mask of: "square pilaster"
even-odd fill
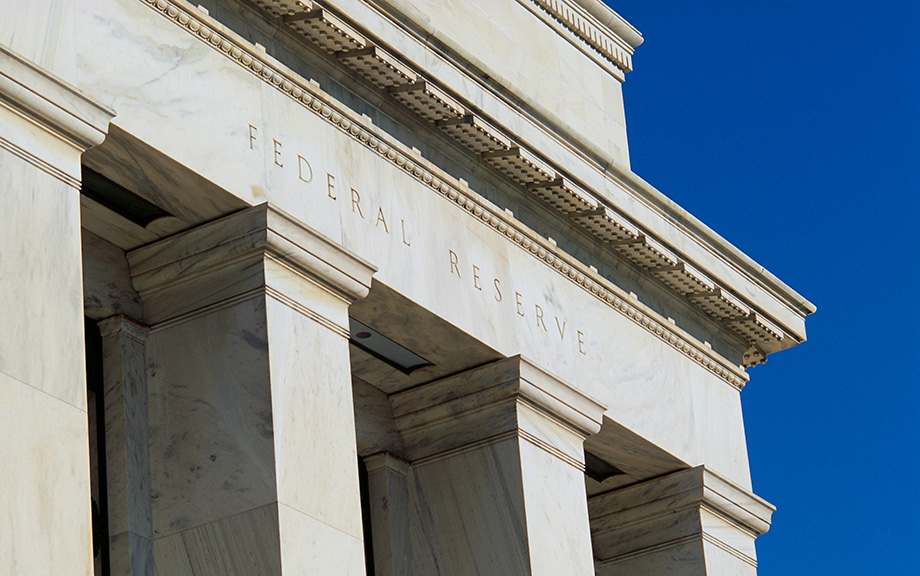
[[[315,231],[269,205],[259,205],[129,253],[132,275],[151,325],[148,347],[154,551],[157,574],[180,574],[189,569],[196,574],[361,574],[365,571],[348,341],[348,304],[367,294],[374,268]]]
[[[415,574],[555,575],[562,564],[570,575],[589,576],[593,571],[585,490],[583,442],[586,436],[599,430],[604,407],[522,357],[512,357],[391,396],[393,412],[412,463],[408,474]]]

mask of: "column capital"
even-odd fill
[[[107,134],[109,122],[116,115],[112,110],[96,102],[71,85],[6,47],[0,44],[0,148],[12,154],[73,188],[79,189],[81,185],[80,155],[88,149],[101,143]]]
[[[0,100],[54,133],[65,137],[84,151],[102,142],[106,136],[109,122],[115,115],[114,111],[90,99],[79,90],[4,46],[0,44]]]
[[[363,458],[364,465],[369,473],[374,472],[378,470],[385,469],[392,471],[403,477],[407,476],[409,468],[409,463],[402,459],[388,452],[379,452]]]
[[[588,436],[599,431],[605,407],[519,354],[391,396],[390,400],[394,416],[406,442],[407,452],[412,459],[423,458],[514,432],[521,434],[583,470],[583,451],[581,442]],[[557,427],[547,427],[545,421],[552,421]],[[569,431],[568,436],[555,428]]]
[[[749,491],[731,482],[701,465],[589,498],[588,504],[591,519],[595,556],[612,571],[600,571],[599,574],[619,574],[613,567],[618,564],[631,570],[638,558],[694,543],[712,545],[751,566],[757,566],[753,539],[768,531],[775,507]],[[698,562],[707,562],[701,554]]]
[[[334,241],[271,204],[265,203],[238,212],[130,252],[127,256],[134,285],[141,296],[149,322],[157,322],[231,298],[260,290],[267,290],[282,299],[296,302],[301,289],[290,278],[296,277],[322,289],[348,304],[367,295],[376,267],[344,248]]]
[[[97,325],[103,338],[122,334],[138,342],[143,343],[146,341],[149,328],[123,314],[118,314],[98,321]]]

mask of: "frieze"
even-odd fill
[[[243,44],[242,40],[231,39],[229,34],[217,30],[221,27],[207,24],[198,16],[168,0],[139,0],[208,44],[247,70],[289,97],[444,197],[466,212],[599,300],[737,389],[741,389],[749,378],[743,368],[729,362],[700,342],[638,302],[630,302],[624,291],[508,216],[503,211],[458,182],[450,183],[427,167],[428,161],[415,157],[399,144],[386,141],[354,113],[330,102],[330,98],[315,87],[287,72],[282,72],[277,65],[268,63],[266,57],[257,55]]]

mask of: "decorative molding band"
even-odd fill
[[[81,185],[81,181],[60,170],[51,164],[32,154],[1,136],[0,137],[0,147],[67,185],[80,191]]]
[[[693,542],[699,541],[701,537],[699,532],[671,540],[638,550],[625,553],[608,558],[595,561],[597,565],[607,567],[625,561],[653,554],[665,550]]]
[[[238,41],[225,34],[168,0],[139,0],[212,47],[266,83],[272,86],[427,186],[596,298],[737,389],[743,388],[749,377],[742,367],[733,364],[643,304],[629,301],[629,296],[621,289],[509,216],[503,211],[458,182],[447,183],[449,177],[436,175],[437,169],[427,161],[419,158],[400,144],[385,141],[384,137],[365,126],[365,121],[343,106],[332,104],[329,96],[277,65],[269,63]]]
[[[704,531],[702,535],[702,539],[729,554],[755,568],[758,566],[756,559],[740,551],[709,533]]]
[[[115,116],[114,111],[86,97],[77,89],[6,48],[0,44],[0,98],[34,122],[83,151],[101,143],[105,138],[110,120]]]
[[[293,299],[288,297],[281,292],[267,285],[265,289],[266,296],[271,298],[319,324],[346,340],[350,338],[350,333],[348,329],[323,316]]]
[[[583,461],[569,455],[553,446],[549,443],[544,441],[535,435],[521,428],[518,432],[518,436],[522,439],[528,442],[537,448],[557,458],[573,467],[581,473],[585,473],[585,465]]]
[[[632,71],[632,56],[635,48],[615,34],[609,31],[590,14],[571,0],[531,0],[550,15],[569,29],[580,38],[625,73]]]
[[[149,330],[149,334],[153,334],[219,311],[230,308],[240,303],[246,302],[264,296],[265,292],[264,286],[255,288],[226,299],[199,307],[168,318],[150,325]]]

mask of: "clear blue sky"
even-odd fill
[[[758,539],[759,576],[871,574],[920,574],[915,548],[920,544],[920,397],[918,390],[920,265],[920,1],[809,1],[775,0],[672,2],[645,0],[605,0],[643,33],[646,42],[637,49],[624,89],[633,170],[812,301],[819,310],[807,320],[808,343],[772,356],[766,364],[750,370],[751,381],[742,394],[755,492],[778,506],[770,532]]]

